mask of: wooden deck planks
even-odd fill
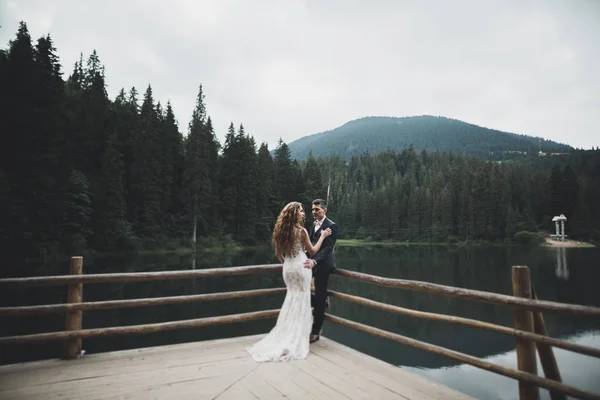
[[[322,399],[385,399],[424,400],[439,399],[466,400],[470,397],[324,338],[311,346],[311,352],[306,360],[276,363],[255,363],[244,349],[260,339],[261,335],[250,336],[89,355],[77,360],[50,360],[4,366],[0,366],[0,398],[4,400],[45,399],[51,400],[164,399]]]
[[[355,376],[369,379],[386,388],[406,396],[410,399],[417,398],[425,400],[442,398],[450,400],[461,400],[470,397],[447,387],[391,365],[330,340],[316,342],[317,346],[325,349],[327,351],[314,351],[317,355],[330,360],[334,363],[351,371]]]

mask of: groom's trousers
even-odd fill
[[[313,270],[313,275],[315,279],[315,291],[314,296],[311,296],[311,305],[314,307],[313,322],[311,334],[320,334],[324,319],[327,295],[327,290],[329,277],[333,267],[321,264],[314,267]]]

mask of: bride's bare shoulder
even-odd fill
[[[307,232],[306,228],[302,227],[300,228],[301,230],[300,234],[301,233],[303,235],[304,235],[308,236],[308,232]]]

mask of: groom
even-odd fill
[[[315,343],[320,337],[320,333],[324,319],[328,281],[330,273],[335,266],[333,255],[333,250],[337,237],[338,226],[335,223],[326,217],[327,211],[327,204],[325,200],[317,199],[312,202],[312,213],[314,220],[314,224],[310,231],[310,240],[313,245],[319,240],[321,230],[331,228],[332,234],[325,239],[319,251],[312,259],[307,259],[304,263],[304,267],[312,269],[313,276],[315,277],[314,318],[309,343]]]

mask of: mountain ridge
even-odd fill
[[[423,116],[392,117],[386,116],[368,116],[349,121],[333,129],[305,136],[293,141],[288,144],[292,157],[299,160],[305,159],[311,152],[315,157],[336,154],[347,159],[355,155],[366,152],[375,153],[387,150],[400,150],[411,145],[418,150],[437,151],[448,151],[458,154],[466,154],[483,157],[499,157],[508,153],[560,152],[574,150],[571,146],[537,137],[492,129],[459,120],[441,116],[421,115]]]

